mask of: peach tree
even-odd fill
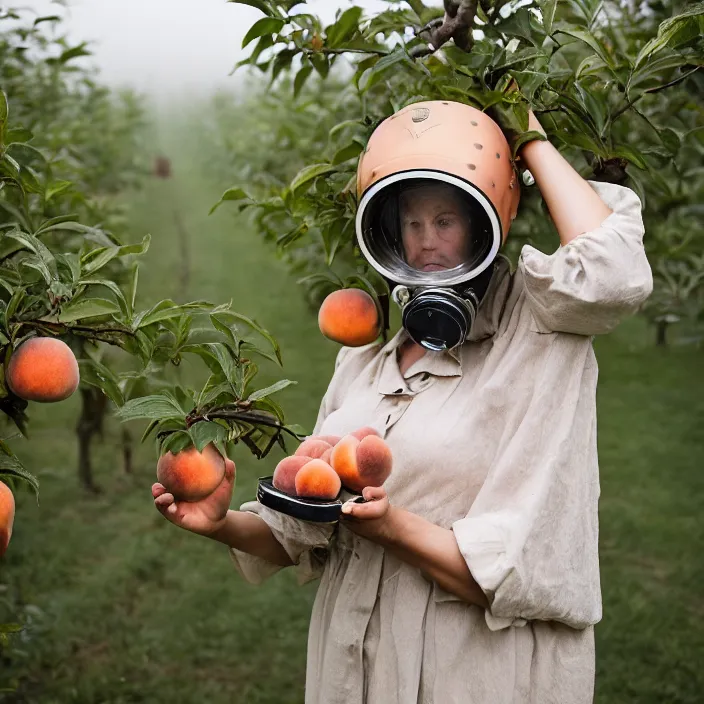
[[[282,251],[317,306],[326,293],[342,286],[361,286],[383,299],[389,293],[361,258],[355,243],[353,223],[356,201],[354,176],[357,160],[373,128],[397,109],[423,99],[444,99],[464,102],[489,113],[509,132],[526,134],[528,109],[531,105],[552,141],[585,177],[628,185],[642,197],[648,231],[647,245],[657,280],[653,304],[644,310],[655,322],[676,311],[694,323],[702,323],[702,269],[696,253],[701,251],[701,158],[704,147],[703,113],[704,3],[556,0],[445,0],[442,7],[417,0],[390,1],[385,11],[369,15],[358,5],[346,8],[327,26],[302,3],[261,0],[229,0],[256,7],[263,14],[247,31],[242,45],[252,51],[237,65],[269,80],[267,91],[254,91],[242,105],[219,96],[212,117],[221,149],[246,175],[223,194],[221,202],[233,201],[239,211],[249,210],[258,230]],[[524,242],[550,248],[555,240],[529,174],[523,174],[523,216],[515,222],[506,252],[514,259]],[[245,131],[257,139],[234,139]]]

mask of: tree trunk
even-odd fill
[[[125,474],[131,475],[133,472],[133,466],[132,462],[133,454],[132,437],[127,428],[123,427],[122,430],[122,440],[123,462],[123,467]]]
[[[656,346],[667,346],[667,338],[666,338],[668,323],[666,320],[659,320],[656,324]]]
[[[100,489],[94,482],[90,452],[92,439],[94,435],[102,432],[103,422],[107,406],[107,398],[100,390],[91,387],[79,388],[82,401],[81,413],[76,428],[76,432],[78,439],[78,468],[79,482],[85,489],[98,494]]]

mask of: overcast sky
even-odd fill
[[[69,8],[65,12],[50,0],[17,0],[5,4],[28,7],[42,15],[65,13],[68,18],[67,28],[75,41],[93,40],[94,62],[100,67],[104,80],[114,85],[132,85],[156,98],[179,97],[189,93],[209,92],[213,87],[234,84],[236,78],[227,76],[234,64],[245,55],[240,48],[245,32],[262,14],[254,8],[221,0],[69,0]],[[336,9],[350,6],[349,0],[310,0],[307,4],[310,11],[329,23],[334,17]],[[387,7],[387,3],[376,0],[357,0],[356,4],[372,9]]]

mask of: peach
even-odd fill
[[[321,440],[327,443],[333,447],[341,440],[341,436],[331,435],[322,435],[318,436],[311,436],[319,440]]]
[[[322,454],[324,455],[321,455],[320,459],[328,464],[331,464],[331,456],[333,448],[334,447],[331,447]]]
[[[357,448],[356,457],[359,475],[364,485],[359,490],[367,486],[381,487],[390,475],[392,467],[392,455],[389,446],[379,437],[375,435],[368,435],[361,440]]]
[[[225,474],[225,461],[223,457],[213,444],[208,444],[200,454],[194,446],[174,454],[169,451],[159,458],[157,466],[157,479],[178,500],[193,502],[203,499],[212,493],[221,483]]]
[[[320,458],[326,451],[332,447],[329,443],[318,439],[314,437],[309,437],[301,443],[293,455],[300,456],[306,456],[315,459]]]
[[[361,441],[361,440],[370,435],[379,437],[379,432],[375,429],[369,426],[364,427],[350,433],[352,435]]]
[[[312,459],[299,470],[295,478],[295,486],[297,495],[301,497],[334,500],[339,493],[341,488],[341,482],[340,478],[331,466],[319,459]]]
[[[278,464],[274,472],[272,482],[275,488],[293,496],[296,496],[295,477],[299,470],[313,458],[305,456],[298,456],[294,455],[282,459]]]
[[[343,486],[349,490],[358,493],[368,486],[381,486],[389,478],[392,467],[392,456],[389,446],[379,437],[371,434],[364,437],[361,441],[352,435],[345,436],[335,447],[331,455],[331,464],[340,477]]]
[[[34,337],[25,341],[12,354],[7,369],[6,378],[8,386],[13,393],[24,400],[42,402],[55,402],[64,400],[73,394],[79,385],[79,369],[77,361],[70,347],[59,339],[47,337]]]
[[[366,292],[360,289],[351,288],[335,291],[327,296],[321,306],[318,317],[319,327],[323,335],[334,341],[350,347],[362,346],[373,342],[379,337],[381,330],[379,311],[373,298]]]
[[[15,501],[11,489],[4,483],[0,481],[0,558],[4,555],[8,547],[12,535],[15,512]]]

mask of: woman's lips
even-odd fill
[[[428,263],[430,264],[427,264],[422,267],[422,271],[443,271],[447,269],[448,268],[440,264],[432,263]]]

